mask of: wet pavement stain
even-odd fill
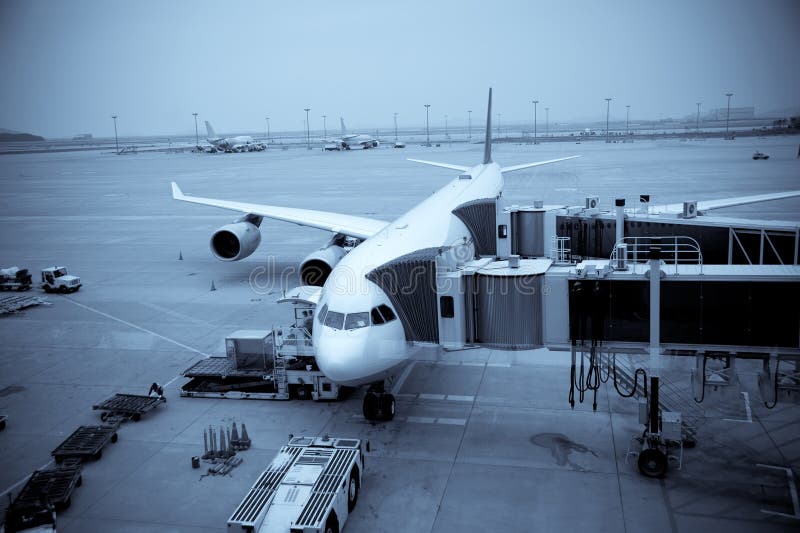
[[[9,396],[13,394],[25,391],[26,389],[25,387],[17,385],[11,385],[4,388],[0,389],[0,397]]]
[[[588,453],[598,458],[597,453],[585,446],[577,443],[562,434],[554,433],[541,433],[531,437],[530,442],[537,446],[549,449],[556,462],[560,466],[567,466],[584,472],[585,468],[573,462],[570,458],[571,452],[576,452],[585,454]]]

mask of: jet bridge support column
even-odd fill
[[[642,444],[642,450],[639,455],[638,466],[641,473],[649,477],[663,477],[668,467],[668,457],[666,444],[661,434],[661,423],[659,409],[660,348],[660,290],[661,268],[661,246],[651,246],[649,253],[649,265],[650,335],[649,356],[650,378],[650,388],[648,402],[648,420]]]

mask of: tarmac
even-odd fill
[[[168,182],[175,180],[186,194],[335,211],[391,220],[453,178],[452,173],[405,162],[406,156],[468,165],[480,161],[482,144],[333,153],[297,149],[238,154],[150,153],[121,156],[93,151],[0,156],[0,243],[3,265],[29,268],[37,280],[39,269],[56,264],[83,278],[79,293],[47,296],[48,303],[0,318],[0,413],[10,417],[0,436],[0,512],[32,471],[48,465],[51,451],[79,425],[101,423],[93,405],[117,393],[146,394],[153,381],[165,386],[166,403],[119,429],[119,442],[106,446],[101,459],[84,465],[83,485],[74,491],[70,508],[58,514],[58,532],[225,532],[227,518],[290,434],[355,437],[371,441],[359,501],[344,532],[555,531],[648,532],[780,532],[800,527],[800,521],[763,512],[793,513],[787,471],[762,467],[767,464],[800,473],[800,407],[790,402],[766,410],[757,390],[753,365],[740,365],[740,389],[707,393],[697,447],[685,450],[681,469],[675,462],[664,480],[643,478],[626,454],[632,436],[641,433],[635,401],[619,397],[610,382],[600,387],[596,412],[589,401],[569,408],[569,354],[545,349],[513,352],[481,348],[444,352],[415,361],[394,383],[399,413],[391,423],[370,423],[362,418],[360,389],[336,402],[227,400],[179,397],[180,373],[201,357],[224,354],[224,337],[237,329],[265,329],[291,321],[291,308],[275,304],[283,290],[297,285],[297,265],[304,256],[328,240],[326,233],[270,220],[262,224],[263,243],[253,256],[234,264],[216,261],[207,247],[212,231],[238,217],[235,213],[172,201]],[[800,162],[795,157],[800,136],[765,139],[521,145],[497,145],[493,157],[503,166],[582,153],[583,158],[508,175],[505,196],[524,206],[536,200],[577,205],[588,195],[600,194],[601,206],[611,208],[615,196],[625,196],[631,206],[645,192],[658,204],[800,189]],[[191,466],[191,457],[202,454],[204,428],[245,422],[253,446],[229,476],[205,477]],[[800,199],[722,210],[727,216],[800,221]],[[668,359],[666,373],[676,386],[688,389],[690,360]],[[766,161],[751,160],[755,148],[772,156]]]

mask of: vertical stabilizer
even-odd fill
[[[343,136],[347,134],[345,125],[342,117],[340,117],[341,131],[341,133]]]
[[[205,123],[207,131],[209,138],[216,138],[216,135],[214,130],[212,126],[209,121],[205,121]]]
[[[492,140],[491,133],[492,100],[492,87],[489,91],[486,126],[485,148],[483,164],[487,164],[492,163],[491,150],[491,144]]]

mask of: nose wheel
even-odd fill
[[[384,391],[383,382],[378,385],[372,385],[368,390],[363,400],[363,412],[364,418],[370,421],[389,421],[393,419],[396,411],[396,403],[393,395]]]

